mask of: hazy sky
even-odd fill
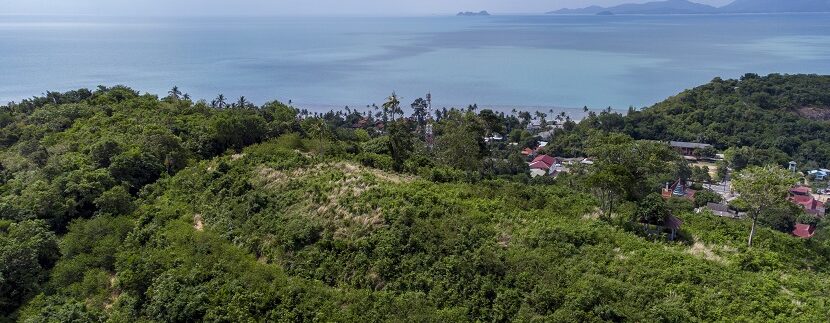
[[[582,7],[596,4],[606,6],[634,2],[649,2],[645,0],[0,0],[0,14],[38,14],[57,15],[68,14],[99,15],[291,15],[399,15],[444,14],[470,10],[487,10],[493,13],[538,13],[565,7]],[[726,4],[733,0],[697,0],[697,2],[718,6]]]

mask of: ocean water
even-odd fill
[[[243,95],[257,103],[277,99],[315,110],[346,106],[359,107],[380,102],[394,90],[408,102],[431,91],[435,107],[462,107],[470,104],[501,109],[566,109],[643,107],[718,76],[730,79],[748,73],[807,73],[830,74],[830,14],[779,14],[769,15],[588,16],[407,17],[403,18],[354,17],[160,18],[42,17],[0,16],[0,102],[17,100],[50,90],[65,90],[102,85],[124,84],[143,91],[164,95],[174,84],[195,98],[213,99],[219,92],[232,99]]]

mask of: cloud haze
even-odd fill
[[[496,13],[538,13],[568,7],[582,7],[592,5],[606,6],[634,2],[649,2],[645,0],[459,0],[452,1],[440,0],[249,0],[0,0],[0,14],[53,15],[162,15],[166,16],[219,15],[413,15],[446,14],[464,10],[486,10]],[[718,6],[731,2],[731,0],[698,0],[697,2]]]

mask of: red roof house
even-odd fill
[[[530,169],[534,169],[549,170],[551,166],[541,161],[534,161],[536,162],[531,162],[529,165]]]
[[[556,159],[553,157],[546,155],[539,155],[531,162],[531,164],[533,163],[542,162],[548,165],[548,169],[556,164]]]
[[[812,237],[815,233],[815,227],[811,225],[803,224],[797,224],[796,223],[795,228],[792,232],[793,235],[800,238],[807,239]]]
[[[529,156],[533,154],[534,152],[534,150],[529,148],[525,148],[522,150],[522,154],[526,156]]]
[[[801,186],[790,189],[790,193],[794,195],[809,196],[812,192],[811,188],[803,186]]]
[[[797,187],[790,190],[791,195],[789,199],[792,202],[802,206],[807,213],[815,216],[822,217],[825,215],[825,204],[815,199],[811,194],[811,189],[808,187]]]

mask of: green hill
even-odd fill
[[[419,139],[399,135],[399,125],[415,121],[389,121],[384,133],[351,128],[356,115],[326,114],[331,132],[315,123],[319,119],[274,101],[259,108],[242,102],[225,109],[171,95],[163,99],[119,87],[48,95],[2,108],[0,212],[0,312],[10,321],[529,321],[822,321],[830,311],[830,249],[824,232],[812,240],[803,240],[763,227],[751,249],[745,246],[749,223],[677,210],[676,214],[685,222],[678,242],[647,235],[628,221],[637,201],[621,199],[612,219],[599,219],[599,202],[589,181],[577,173],[550,181],[528,181],[525,174],[498,176],[464,167],[488,168],[489,155],[477,156],[478,129],[492,128],[490,112],[446,112],[436,128],[436,157],[422,151]],[[663,147],[644,142],[637,146],[671,164],[678,158]],[[473,162],[453,160],[455,143],[472,150],[460,154]],[[654,190],[662,184],[638,180],[637,189]],[[608,135],[615,144],[623,135]]]
[[[816,167],[824,167],[830,163],[830,113],[830,76],[806,75],[782,75],[774,74],[762,77],[749,73],[739,80],[727,80],[715,79],[710,83],[681,93],[642,111],[631,113],[626,117],[625,132],[636,138],[647,139],[690,141],[713,144],[720,149],[735,147],[750,147],[761,151],[762,155],[779,164],[785,164],[791,159]]]

